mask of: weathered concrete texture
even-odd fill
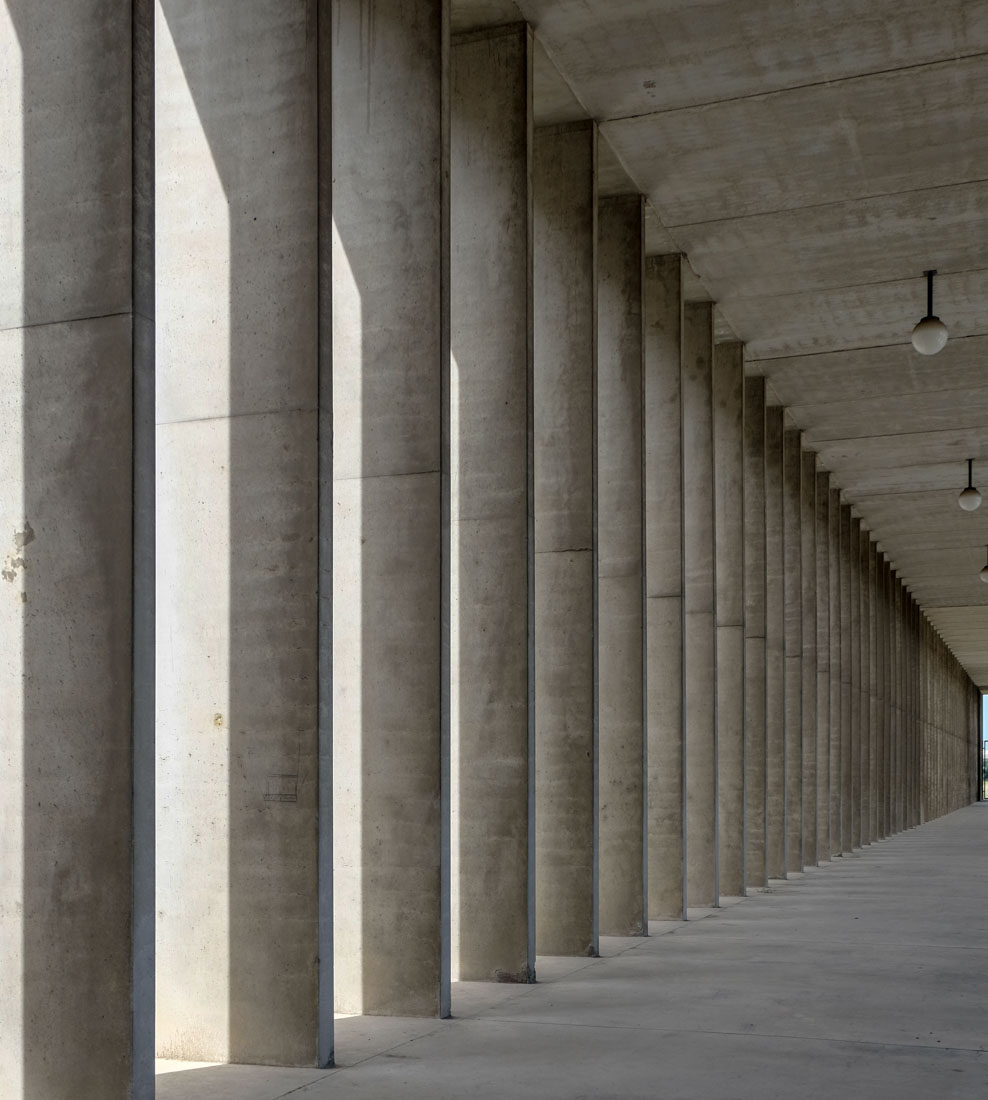
[[[195,4],[170,0],[158,6],[156,69],[158,418],[158,821],[157,1040],[159,1052],[182,1057],[313,1065],[317,1057],[317,602],[317,452],[315,43],[309,34],[304,2],[273,11],[264,2],[215,4],[205,25]]]
[[[0,136],[4,149],[0,183],[0,552],[0,1073],[0,1093],[12,1100],[125,1100],[130,1094],[136,1016],[149,1010],[152,988],[132,983],[132,920],[153,919],[153,912],[133,913],[134,870],[146,856],[134,850],[132,807],[132,718],[143,702],[132,698],[136,617],[150,596],[132,596],[135,325],[132,312],[131,11],[107,4],[41,5],[13,0],[0,15]]]
[[[851,672],[852,668],[851,593],[851,512],[850,505],[842,503],[840,507],[839,558],[841,615],[841,777],[840,786],[841,852],[847,855],[852,849],[852,766],[851,749],[852,689]]]
[[[644,301],[644,425],[646,604],[648,911],[651,919],[685,918],[684,861],[685,789],[684,782],[682,482],[681,421],[681,346],[683,317],[682,258],[676,254],[646,258]]]
[[[531,31],[519,24],[493,33],[454,40],[452,51],[451,130],[451,362],[450,374],[451,584],[450,631],[452,952],[454,979],[526,981],[534,975],[533,822],[529,810],[534,778],[534,665],[529,617],[534,575],[531,409],[532,388],[531,115]]]
[[[689,906],[718,905],[717,856],[716,634],[715,623],[714,493],[712,419],[713,328],[711,303],[687,303],[684,310],[682,365],[683,468],[684,657],[687,807],[686,816],[687,898]]]
[[[830,717],[830,664],[831,660],[830,619],[830,474],[818,469],[816,476],[815,538],[816,542],[816,704],[816,780],[817,784],[816,813],[817,833],[816,862],[826,861],[831,858],[830,788],[831,742]]]
[[[435,1015],[448,1012],[448,974],[445,950],[444,730],[442,717],[443,515],[442,389],[449,356],[445,175],[449,158],[443,104],[447,89],[448,46],[442,0],[398,0],[369,20],[360,0],[341,0],[334,8],[332,30],[332,262],[334,478],[333,551],[333,692],[336,993],[338,1010],[376,1014]]]
[[[718,893],[737,896],[745,893],[745,679],[744,458],[744,371],[743,346],[734,342],[716,345],[714,352],[713,375],[713,424],[715,521],[717,748]]]
[[[842,853],[842,742],[841,738],[842,720],[842,643],[841,548],[841,506],[839,489],[831,487],[829,495],[828,549],[830,666],[829,673],[830,712],[829,725],[830,755],[829,802],[830,856],[836,856]]]
[[[785,631],[783,508],[783,457],[784,411],[780,406],[767,406],[765,416],[766,643],[766,844],[768,877],[784,877],[786,873],[785,848],[785,657],[784,653]]]
[[[767,884],[766,859],[766,659],[765,636],[766,623],[765,544],[765,380],[756,376],[744,379],[743,485],[744,503],[743,528],[744,550],[744,781],[745,881],[747,886],[760,887]]]
[[[0,466],[5,491],[0,508],[4,563],[0,609],[0,751],[4,760],[0,822],[3,880],[0,895],[0,959],[2,966],[0,1080],[11,1099],[128,1098],[131,1067],[131,460],[131,321],[127,316],[2,331],[0,338]],[[65,1057],[52,1058],[51,1037],[56,1036]],[[93,997],[99,997],[105,1010],[93,1012]]]
[[[534,336],[535,358],[534,409],[535,448],[536,824],[537,943],[540,954],[584,955],[597,953],[597,697],[595,649],[597,564],[595,499],[596,271],[596,127],[588,123],[536,131],[534,145]]]
[[[804,865],[814,865],[818,862],[817,845],[817,623],[816,500],[816,455],[804,450],[801,457],[802,473],[800,500],[801,566],[802,685],[801,692],[802,811],[801,815],[802,859]]]
[[[156,806],[155,634],[156,626],[156,492],[154,223],[155,174],[154,153],[154,72],[155,8],[152,0],[140,0],[132,6],[133,34],[132,60],[133,72],[132,126],[133,150],[133,412],[133,720],[132,811],[133,832],[132,1007],[133,1011],[131,1100],[151,1100],[154,1088],[155,1024],[154,982],[155,978]]]
[[[783,585],[784,599],[784,712],[785,734],[785,863],[787,872],[800,871],[803,865],[802,828],[802,705],[803,661],[801,497],[802,465],[800,431],[786,430],[783,439],[783,531],[784,565]]]
[[[641,195],[602,200],[599,207],[597,319],[598,333],[597,410],[598,518],[599,806],[599,919],[602,932],[614,935],[647,934],[644,831],[645,825],[643,507],[643,305],[644,205]]]

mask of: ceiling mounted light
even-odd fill
[[[925,355],[933,355],[942,350],[948,340],[948,330],[941,320],[933,314],[933,278],[937,273],[935,269],[923,272],[927,279],[927,315],[917,323],[912,332],[911,341],[916,351]]]
[[[959,506],[966,511],[974,511],[979,507],[982,501],[982,497],[977,488],[973,486],[973,459],[968,459],[968,484],[966,488],[961,491],[958,497]]]
[[[986,565],[982,568],[979,575],[982,582],[988,583],[988,561],[986,561]],[[988,550],[988,547],[985,548]]]

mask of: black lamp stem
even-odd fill
[[[969,471],[969,475],[968,488],[973,488],[973,459],[969,459],[968,462]]]
[[[933,278],[937,273],[935,269],[924,272],[927,278],[927,302],[928,300],[927,316],[930,317],[934,316],[933,311]]]

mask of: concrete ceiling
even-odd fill
[[[988,544],[988,0],[827,0],[453,0],[453,30],[526,19],[536,31],[535,104],[537,125],[589,116],[600,122],[602,192],[641,191],[649,201],[648,250],[686,252],[694,275],[689,296],[715,300],[718,335],[745,341],[748,373],[767,375],[772,400],[782,403],[926,613],[978,685],[988,691],[988,586],[978,580]],[[922,358],[909,346],[910,327],[925,313],[925,268],[938,269],[935,307],[952,334],[946,349],[937,357]],[[979,511],[964,514],[955,503],[971,457],[987,501]]]

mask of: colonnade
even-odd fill
[[[590,121],[534,128],[531,29],[521,25],[453,36],[440,0],[391,3],[151,0],[45,5],[9,0],[0,49],[21,90],[20,111],[1,120],[12,158],[5,196],[18,227],[2,277],[1,444],[5,554],[0,705],[3,745],[0,1074],[14,1098],[151,1096],[151,1057],[309,1065],[332,1060],[334,1013],[448,1015],[452,980],[534,981],[538,954],[595,955],[600,934],[630,935],[870,843],[977,799],[978,693],[766,385],[740,344],[715,342],[713,303],[685,299],[682,256],[646,255],[642,196],[598,196],[597,127]]]

